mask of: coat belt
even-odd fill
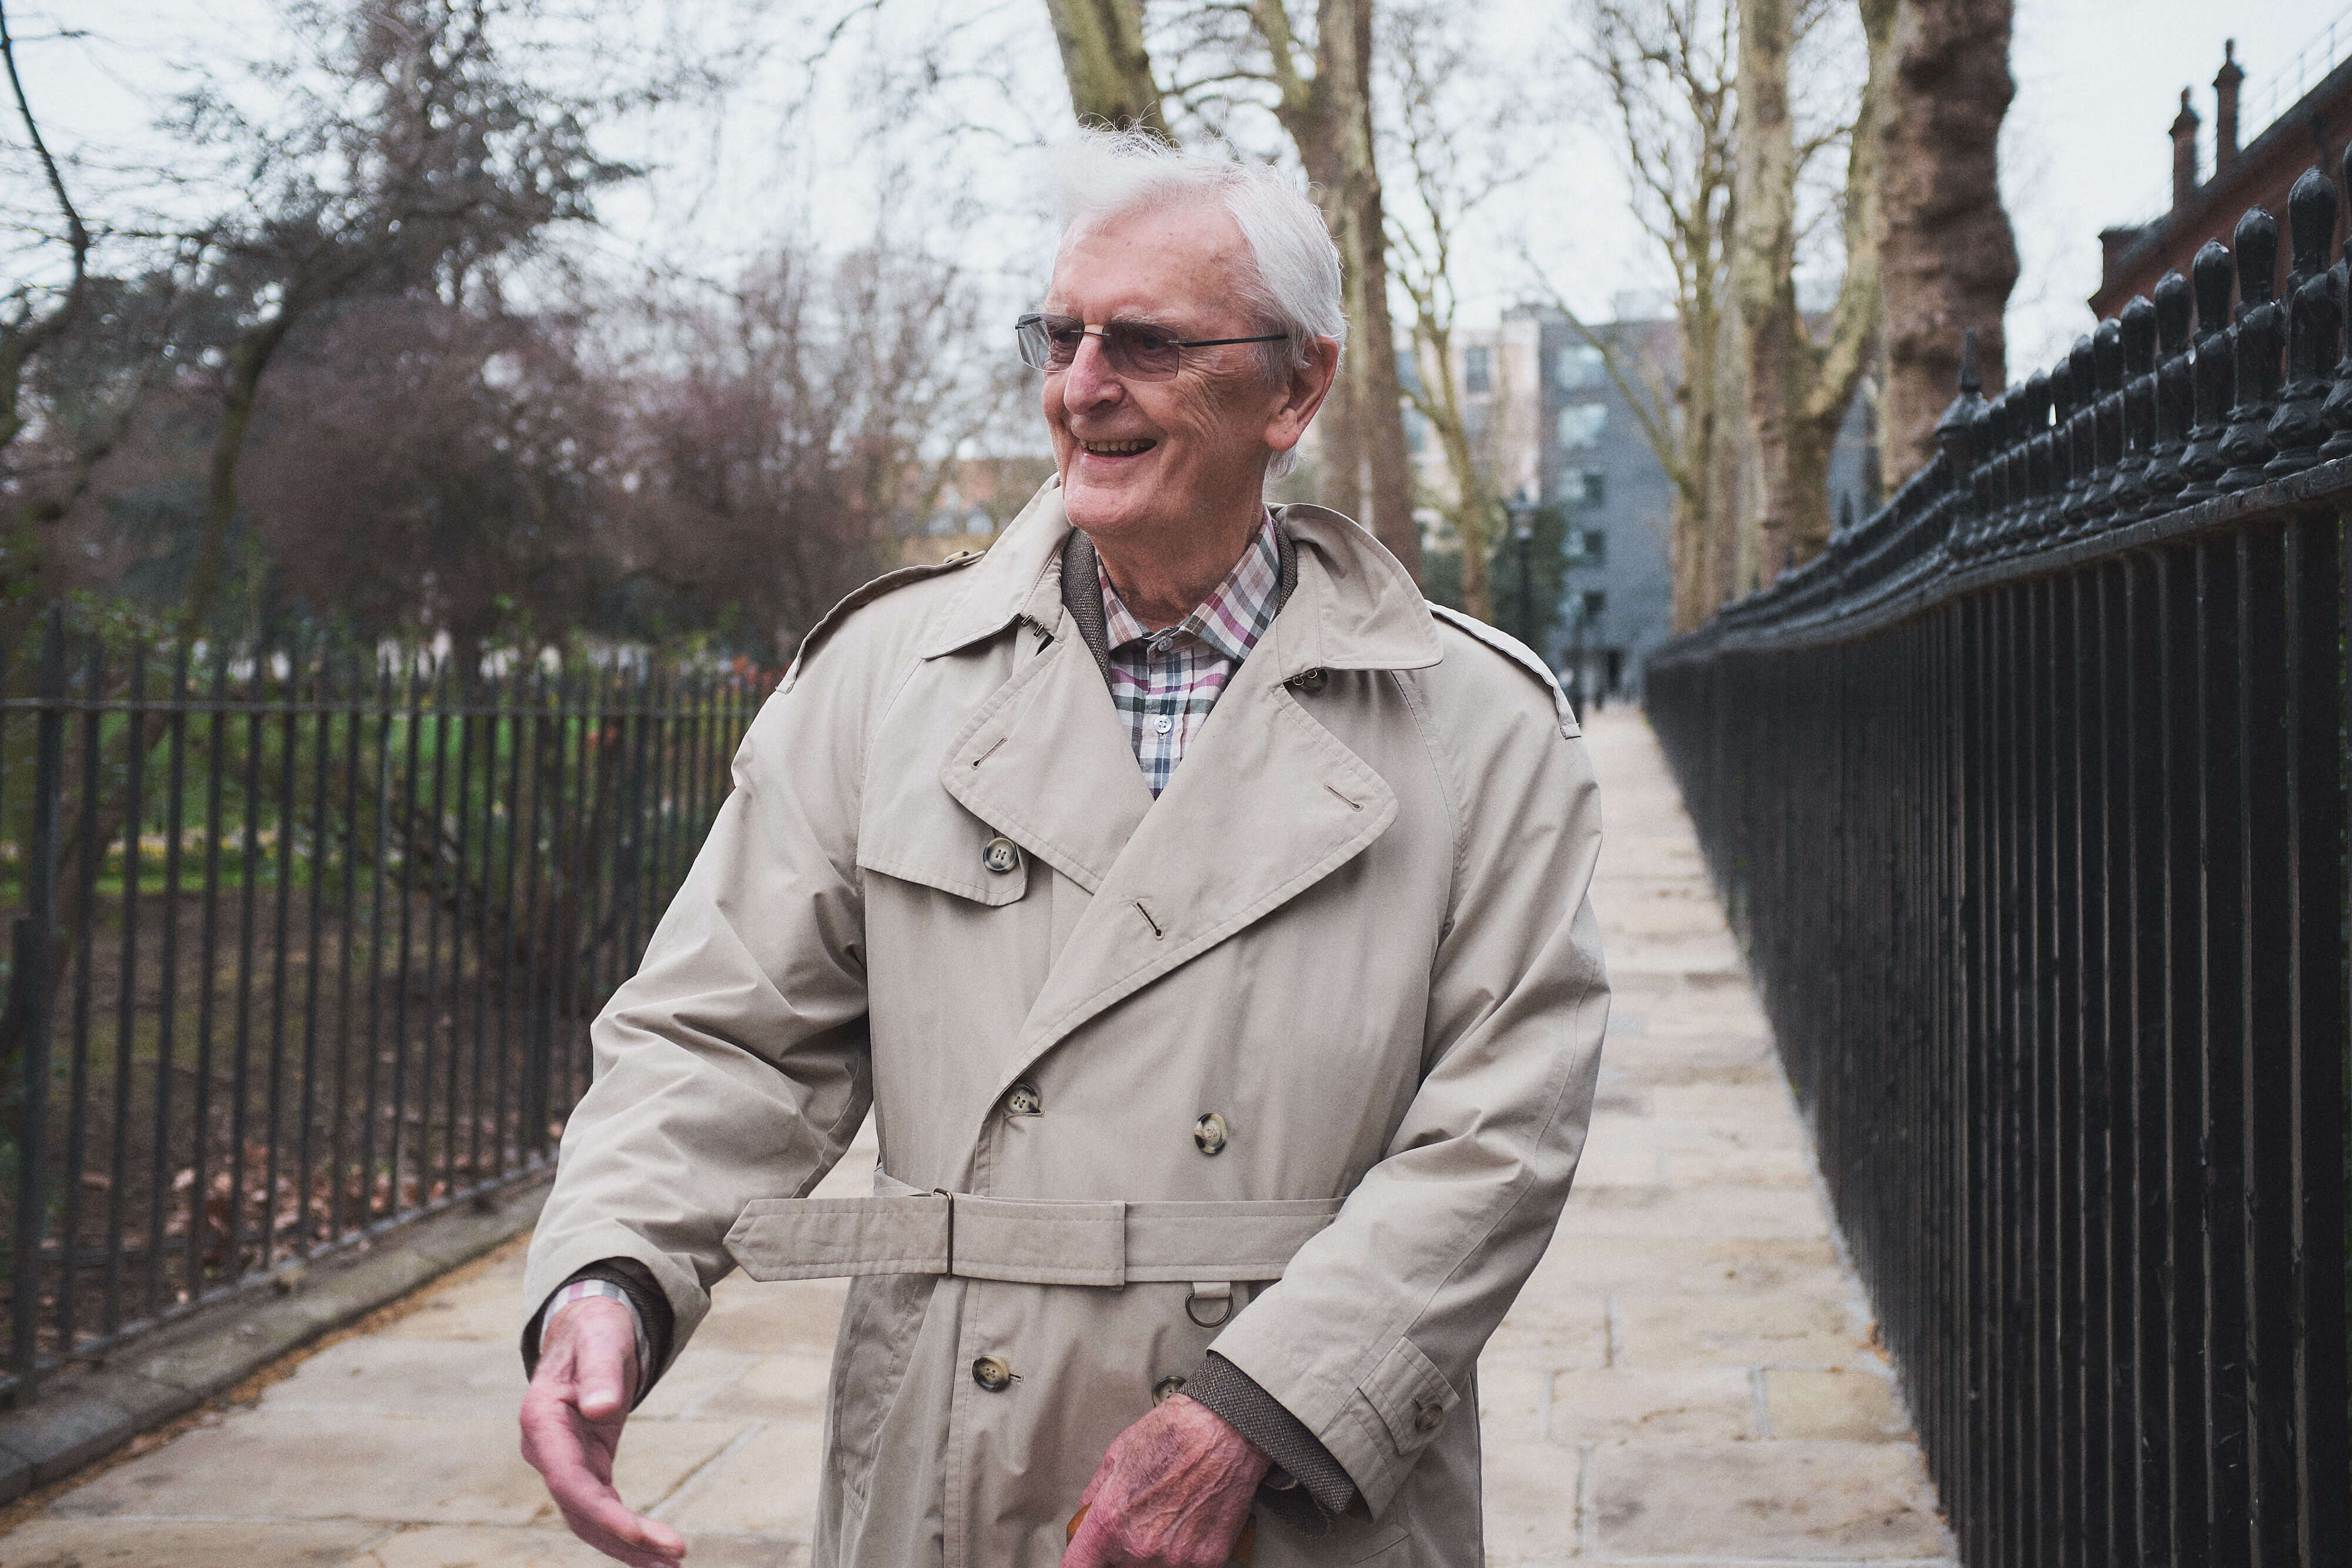
[[[969,1194],[920,1191],[877,1174],[876,1197],[843,1199],[761,1199],[747,1204],[726,1237],[727,1249],[755,1281],[782,1281],[893,1273],[924,1273],[1028,1283],[1115,1287],[1131,1282],[1276,1281],[1295,1253],[1337,1216],[1341,1199],[1185,1202],[1008,1199]]]

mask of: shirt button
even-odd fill
[[[1160,1380],[1153,1386],[1152,1396],[1155,1406],[1162,1403],[1183,1389],[1187,1381],[1184,1377],[1171,1375]]]
[[[1152,651],[1156,653],[1166,654],[1172,645],[1172,635],[1163,635],[1154,640],[1151,644]]]
[[[983,864],[992,873],[1003,874],[1017,870],[1020,864],[1020,853],[1016,846],[1008,839],[1000,835],[990,840],[983,848],[982,856]]]
[[[1224,1118],[1217,1113],[1207,1113],[1198,1118],[1193,1128],[1193,1139],[1202,1155],[1213,1156],[1221,1153],[1227,1145],[1228,1134]]]
[[[1171,716],[1163,715],[1155,719],[1154,726],[1156,732],[1163,736],[1171,733],[1174,723]]]
[[[1006,1114],[1015,1116],[1033,1116],[1042,1113],[1042,1095],[1034,1086],[1025,1082],[1018,1082],[1004,1096],[1003,1103]]]
[[[1419,1407],[1414,1422],[1415,1428],[1422,1433],[1434,1432],[1444,1420],[1444,1411],[1440,1406],[1429,1405]]]
[[[995,1356],[983,1356],[974,1361],[971,1367],[971,1375],[975,1383],[984,1390],[997,1392],[1005,1389],[1015,1378],[1007,1363]]]

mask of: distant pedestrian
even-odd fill
[[[1276,172],[1090,132],[1067,158],[1070,214],[1043,309],[1019,321],[1059,471],[982,559],[893,573],[855,594],[814,628],[737,757],[734,790],[642,963],[594,1026],[596,1081],[572,1116],[530,1262],[524,1447],[579,1535],[625,1563],[671,1564],[684,1544],[667,1526],[632,1515],[608,1485],[625,1413],[688,1341],[720,1276],[854,1277],[835,1357],[814,1563],[871,1568],[1354,1563],[1480,1565],[1477,1356],[1551,1236],[1584,1140],[1608,999],[1596,921],[1585,896],[1601,839],[1597,792],[1574,719],[1545,666],[1515,641],[1431,605],[1371,536],[1333,511],[1262,500],[1334,383],[1344,332],[1339,259],[1318,210]],[[809,1200],[872,1107],[882,1156],[872,1197]]]

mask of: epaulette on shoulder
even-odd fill
[[[1553,698],[1558,721],[1563,736],[1571,739],[1580,736],[1580,727],[1567,696],[1550,668],[1523,643],[1465,613],[1431,601],[1427,607],[1434,617],[1453,626],[1507,658],[1524,672],[1542,683]]]
[[[817,621],[803,636],[777,690],[790,692],[812,653],[844,621],[856,611],[898,589],[968,566],[985,555],[982,550],[962,550],[937,563],[924,563],[895,570],[875,578],[852,591]]]

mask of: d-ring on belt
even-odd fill
[[[1278,1280],[1292,1256],[1339,1214],[1340,1199],[1184,1202],[1007,1199],[961,1193],[925,1192],[877,1173],[876,1197],[846,1199],[761,1199],[747,1204],[725,1239],[729,1252],[752,1279],[768,1281],[895,1273],[931,1273],[1013,1282],[1108,1287],[1155,1281],[1192,1282],[1193,1305],[1220,1301],[1229,1313],[1233,1282]]]

